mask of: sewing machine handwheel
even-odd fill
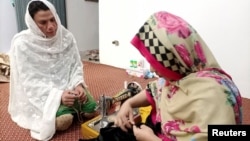
[[[133,90],[131,92],[132,96],[136,95],[137,94],[142,90],[141,85],[136,82],[132,82],[127,85],[127,89]]]

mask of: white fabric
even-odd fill
[[[10,57],[11,70],[10,91],[9,105],[8,110],[11,116],[12,120],[22,127],[30,130],[32,137],[38,140],[48,140],[52,138],[55,132],[55,121],[56,113],[60,105],[61,100],[61,96],[64,90],[72,89],[80,83],[84,83],[83,76],[83,68],[81,60],[74,36],[66,29],[61,24],[59,18],[53,5],[46,0],[42,0],[49,8],[55,17],[58,27],[55,37],[51,38],[45,38],[45,36],[37,26],[30,15],[27,7],[25,19],[28,29],[19,33],[14,36],[11,44]]]

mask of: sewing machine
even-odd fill
[[[100,96],[98,104],[98,108],[101,114],[86,122],[81,125],[81,132],[84,140],[85,139],[89,139],[97,137],[99,134],[100,129],[106,127],[108,124],[109,123],[114,121],[115,116],[121,105],[124,101],[133,96],[137,94],[142,90],[141,86],[137,83],[136,82],[132,82],[128,84],[124,90],[113,97],[102,95]],[[135,121],[141,121],[141,118],[138,107],[137,109],[136,107],[134,110],[134,117]]]

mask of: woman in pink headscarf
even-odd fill
[[[222,69],[205,43],[193,27],[183,19],[168,12],[161,11],[151,15],[138,32],[131,42],[145,58],[151,66],[151,70],[166,80],[162,85],[156,81],[149,83],[146,89],[140,93],[126,101],[121,107],[115,120],[115,124],[125,131],[130,128],[134,125],[132,108],[151,105],[152,109],[150,115],[147,119],[146,124],[139,127],[133,126],[133,131],[137,140],[142,141],[155,141],[159,140],[168,141],[185,141],[189,140],[196,141],[208,141],[208,125],[213,124],[241,124],[242,119],[241,98],[239,90],[232,80],[230,76]]]

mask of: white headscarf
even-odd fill
[[[54,7],[48,0],[38,0],[43,2],[50,10],[53,14],[57,23],[58,27],[55,37],[50,38],[46,38],[42,31],[38,27],[30,15],[28,9],[30,2],[28,4],[26,11],[25,19],[28,29],[21,32],[15,35],[12,40],[10,54],[11,73],[9,106],[8,110],[13,121],[23,128],[30,129],[32,137],[39,140],[49,140],[55,134],[55,121],[56,113],[59,108],[63,91],[68,89],[72,89],[79,84],[84,82],[83,77],[83,68],[76,42],[74,36],[66,29],[62,25]]]

